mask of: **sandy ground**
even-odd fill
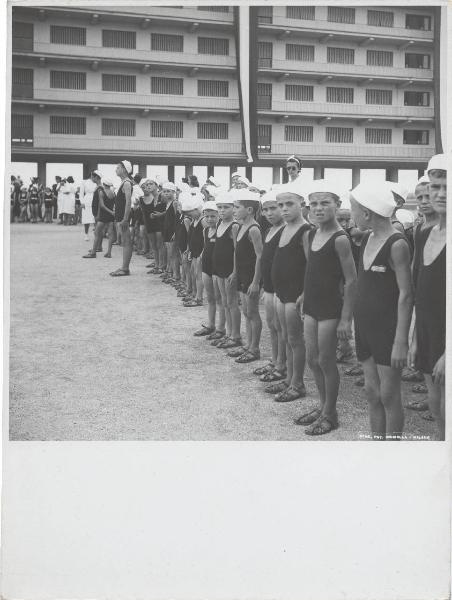
[[[94,261],[81,259],[91,245],[84,238],[81,226],[14,224],[11,233],[10,435],[12,440],[312,440],[292,419],[316,405],[315,385],[309,371],[306,378],[307,398],[287,404],[276,404],[251,371],[257,365],[238,365],[221,351],[211,347],[204,339],[194,338],[192,334],[204,320],[205,308],[183,308],[172,287],[161,284],[157,276],[147,275],[144,257],[133,256],[130,277],[111,278],[108,273],[121,265],[121,249],[114,245],[112,259],[106,259],[99,253]],[[354,378],[342,376],[338,409],[341,425],[338,430],[317,440],[355,440],[368,431],[366,403],[363,390],[353,385]],[[406,411],[406,431],[408,435],[434,437],[434,424],[423,421],[418,414]],[[268,337],[263,335],[262,358],[269,357]],[[409,384],[404,384],[404,401],[412,397]]]

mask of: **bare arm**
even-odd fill
[[[256,227],[252,227],[248,232],[248,234],[251,240],[256,256],[255,270],[253,280],[251,284],[248,289],[248,295],[257,295],[259,294],[261,275],[261,259],[263,246],[262,239],[262,235],[260,230]]]
[[[131,208],[131,201],[132,187],[129,181],[126,181],[123,186],[123,189],[126,200],[124,216],[121,225],[123,227],[128,226]]]
[[[114,211],[110,210],[109,208],[105,206],[104,201],[104,197],[105,193],[103,190],[99,190],[99,204],[97,217],[98,219],[101,211],[102,210],[103,210],[114,216]]]
[[[235,249],[237,242],[237,236],[239,228],[239,224],[233,224],[231,229],[231,233],[233,241],[234,248],[233,263],[233,270],[231,274],[228,278],[230,282],[236,277],[236,266]]]
[[[392,245],[390,262],[395,274],[399,290],[398,309],[397,324],[391,359],[391,366],[394,368],[403,368],[407,364],[408,346],[408,339],[413,307],[413,290],[410,263],[410,252],[408,244],[405,240],[398,240]]]
[[[357,276],[349,239],[346,235],[340,235],[335,240],[335,249],[339,258],[344,278],[344,298],[341,316],[337,329],[338,338],[345,340],[351,337],[351,324],[356,293]]]

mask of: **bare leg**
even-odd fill
[[[431,375],[424,373],[425,381],[428,392],[428,402],[430,411],[434,418],[438,428],[439,440],[445,440],[445,386],[440,386],[434,383]]]
[[[278,339],[278,347],[277,360],[275,364],[276,368],[280,371],[284,371],[287,367],[286,350],[286,344],[282,337],[282,333],[280,320],[278,314],[277,306],[278,300],[275,293],[273,300],[274,304],[274,308],[273,312],[274,316],[274,322],[277,333]]]
[[[329,319],[318,322],[319,365],[322,371],[325,385],[325,400],[322,409],[322,415],[336,418],[336,406],[339,389],[340,378],[336,360],[337,332],[338,319]],[[306,326],[306,316],[305,318],[305,328]]]
[[[292,351],[293,359],[293,372],[292,379],[289,385],[299,388],[304,386],[304,375],[306,355],[303,332],[303,322],[297,309],[295,303],[285,303],[285,311],[288,345]]]
[[[201,257],[197,257],[199,258],[193,259],[192,264],[194,263],[194,275],[196,279],[196,300],[202,301],[203,297],[203,289],[202,268]]]
[[[206,297],[208,305],[207,309],[208,315],[208,327],[215,328],[216,305],[216,301],[214,287],[212,277],[211,277],[205,273],[202,273],[202,279],[204,288],[206,292]]]
[[[362,362],[365,384],[365,390],[369,406],[370,426],[372,436],[374,440],[385,440],[386,436],[386,413],[383,405],[381,401],[380,386],[380,379],[377,367],[372,357]]]
[[[240,332],[241,324],[241,312],[238,303],[238,293],[237,288],[235,283],[230,283],[226,277],[225,280],[225,287],[227,298],[227,305],[229,308],[231,316],[231,338],[235,339],[239,339],[241,336]]]
[[[249,348],[254,354],[259,352],[260,341],[262,329],[262,322],[259,311],[259,295],[254,296],[247,296],[247,309],[250,327],[250,339]]]
[[[214,276],[214,280],[216,280],[219,292],[221,297],[221,301],[224,308],[225,321],[225,325],[221,331],[225,330],[227,336],[231,336],[232,329],[231,318],[231,313],[230,308],[228,304],[226,289],[226,279]]]
[[[218,279],[216,276],[212,276],[212,279],[214,291],[216,306],[216,311],[218,315],[218,324],[216,328],[219,331],[225,331],[225,322],[226,316],[218,283]]]
[[[376,364],[380,380],[380,398],[385,410],[386,420],[386,433],[392,440],[399,439],[403,432],[404,422],[404,416],[401,398],[401,370],[390,367]]]
[[[286,383],[290,386],[293,376],[293,354],[292,349],[288,341],[288,335],[286,319],[286,314],[285,305],[278,298],[276,301],[276,306],[279,322],[281,326],[281,332],[282,342],[286,345],[287,366],[287,370]]]
[[[275,324],[275,316],[274,295],[268,292],[264,292],[264,304],[267,327],[268,327],[270,335],[271,349],[271,359],[273,364],[276,365],[278,358],[278,337],[277,330]]]
[[[128,227],[122,231],[123,247],[123,259],[122,270],[129,270],[130,263],[132,256],[132,238]]]

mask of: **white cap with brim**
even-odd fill
[[[260,201],[262,206],[263,204],[270,202],[277,202],[277,197],[276,199],[277,194],[277,190],[272,189],[261,196]]]
[[[113,186],[113,182],[108,178],[103,178],[102,180],[102,184],[108,187],[112,187]]]
[[[409,191],[406,187],[401,184],[397,182],[386,181],[386,183],[391,191],[396,194],[400,197],[406,202],[406,201]]]
[[[122,160],[121,163],[124,167],[128,174],[131,175],[133,169],[131,163],[127,160]]]
[[[400,209],[396,211],[395,215],[398,220],[405,227],[410,227],[414,225],[415,218],[412,212],[406,209]]]
[[[198,193],[193,194],[189,193],[184,193],[179,196],[179,200],[181,204],[181,207],[184,212],[188,212],[194,210],[202,210],[204,205],[202,194]]]
[[[102,173],[98,170],[94,170],[93,169],[92,174],[100,178],[101,180],[102,178]]]
[[[288,193],[296,195],[302,198],[306,198],[306,189],[303,189],[298,180],[294,180],[296,181],[286,183],[278,186],[276,191],[278,196],[284,194]]]
[[[239,175],[238,180],[238,182],[243,183],[247,186],[250,186],[250,182],[248,178],[244,177]]]
[[[215,201],[216,205],[227,204],[233,205],[234,201],[233,197],[230,192],[226,190],[223,190],[216,194]]]
[[[162,184],[162,190],[178,191],[176,186],[173,182],[167,181],[163,183]]]
[[[430,183],[430,181],[427,175],[422,175],[424,176],[420,177],[416,183],[416,185],[426,184]]]
[[[202,206],[203,211],[207,211],[208,210],[218,212],[218,209],[215,201],[210,201],[212,200],[204,202],[203,207]]]
[[[447,163],[446,156],[443,152],[442,154],[439,154],[432,156],[428,164],[427,169],[427,173],[433,170],[443,170],[447,172]]]
[[[386,183],[373,185],[361,183],[352,190],[351,193],[352,198],[362,206],[383,217],[391,217],[396,207],[396,203],[390,189]]]
[[[207,191],[210,196],[215,197],[217,195],[219,188],[214,186],[215,185],[206,185],[204,189]]]
[[[237,171],[233,173],[232,172],[231,178],[238,177],[240,177],[240,173]]]
[[[315,193],[329,193],[333,194],[338,197],[340,197],[340,193],[337,188],[337,184],[335,184],[331,181],[324,179],[313,180],[313,181],[309,186],[307,196],[308,197]]]
[[[252,192],[245,188],[243,189],[234,189],[230,191],[230,194],[233,199],[233,202],[247,201],[251,201],[260,202],[260,194],[258,193]]]

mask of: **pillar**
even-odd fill
[[[144,161],[139,161],[138,164],[138,172],[144,179],[147,175],[147,163]]]
[[[214,165],[207,165],[207,178],[215,176],[214,175]]]
[[[185,165],[185,177],[188,177],[189,175],[193,175],[193,165]]]
[[[168,175],[167,173],[168,180],[174,183],[175,181],[175,166],[173,165],[168,165]]]
[[[314,169],[313,179],[316,180],[325,178],[324,177],[324,167],[319,166],[315,166]]]
[[[37,175],[41,184],[45,186],[47,185],[46,176],[46,162],[44,161],[38,161],[37,164]]]
[[[252,166],[248,165],[245,168],[245,174],[246,178],[250,181],[252,181]]]
[[[289,178],[288,173],[286,168],[283,168],[282,171],[282,183],[284,184],[288,182],[289,180]]]
[[[356,187],[360,182],[360,168],[358,167],[353,167],[352,170],[352,189]]]
[[[422,177],[423,176],[425,172],[424,169],[418,169],[417,173],[418,175],[418,179]]]
[[[97,169],[98,167],[98,162],[92,159],[84,162],[83,163],[83,179],[88,179],[92,171]]]
[[[280,184],[281,180],[281,178],[280,167],[275,167],[275,165],[272,169],[272,183],[275,184]]]
[[[389,181],[394,182],[398,182],[398,169],[396,168],[387,168],[386,171],[386,180]]]

